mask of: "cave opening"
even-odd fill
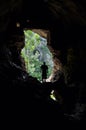
[[[23,58],[25,62],[25,66],[27,73],[33,77],[37,78],[41,83],[42,81],[41,65],[44,63],[42,62],[45,62],[48,67],[47,79],[48,78],[49,78],[52,73],[54,64],[53,59],[53,55],[50,50],[49,51],[48,45],[50,41],[50,32],[48,30],[38,29],[24,29],[24,33],[25,45],[23,49],[21,51],[21,55]]]

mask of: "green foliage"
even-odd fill
[[[40,67],[41,67],[43,61],[41,61],[39,60],[40,52],[39,54],[37,50],[34,54],[35,49],[41,44],[41,40],[39,39],[41,39],[39,35],[29,30],[26,31],[24,31],[25,37],[25,46],[22,50],[21,52],[21,56],[23,57],[25,61],[26,69],[29,74],[30,75],[37,78],[40,82],[41,80],[41,71]],[[45,54],[48,53],[48,57],[52,57],[52,55],[49,50],[47,46],[43,46],[43,44],[41,48],[44,53],[44,54],[43,54],[44,56],[45,58]],[[51,64],[50,62],[51,60],[47,58],[47,62],[46,62],[48,66],[49,70],[48,68],[48,78],[50,74],[51,74],[52,68],[50,65]]]

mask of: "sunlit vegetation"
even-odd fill
[[[54,90],[52,90],[50,95],[51,96],[49,97],[55,101],[57,101],[56,96],[55,98]]]
[[[25,62],[26,69],[29,74],[30,75],[37,78],[40,82],[41,80],[41,68],[40,68],[44,61],[45,61],[48,67],[48,75],[47,73],[48,77],[49,77],[52,72],[53,65],[52,56],[52,55],[49,50],[47,46],[47,39],[46,39],[42,37],[36,33],[35,33],[30,30],[26,30],[24,31],[25,39],[25,46],[22,50],[21,52],[21,56],[24,58]]]

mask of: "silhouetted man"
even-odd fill
[[[46,82],[47,77],[48,67],[45,63],[44,61],[42,67],[41,65],[42,75],[42,82]]]

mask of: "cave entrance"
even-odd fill
[[[24,31],[25,41],[25,45],[21,52],[21,56],[23,57],[25,61],[25,65],[26,69],[30,76],[31,75],[32,77],[36,77],[40,82],[42,81],[41,66],[44,63],[42,62],[46,62],[46,64],[48,67],[48,71],[47,78],[51,75],[54,63],[53,64],[52,54],[49,49],[48,46],[48,45],[50,41],[50,32],[48,30],[38,29],[25,29]]]

